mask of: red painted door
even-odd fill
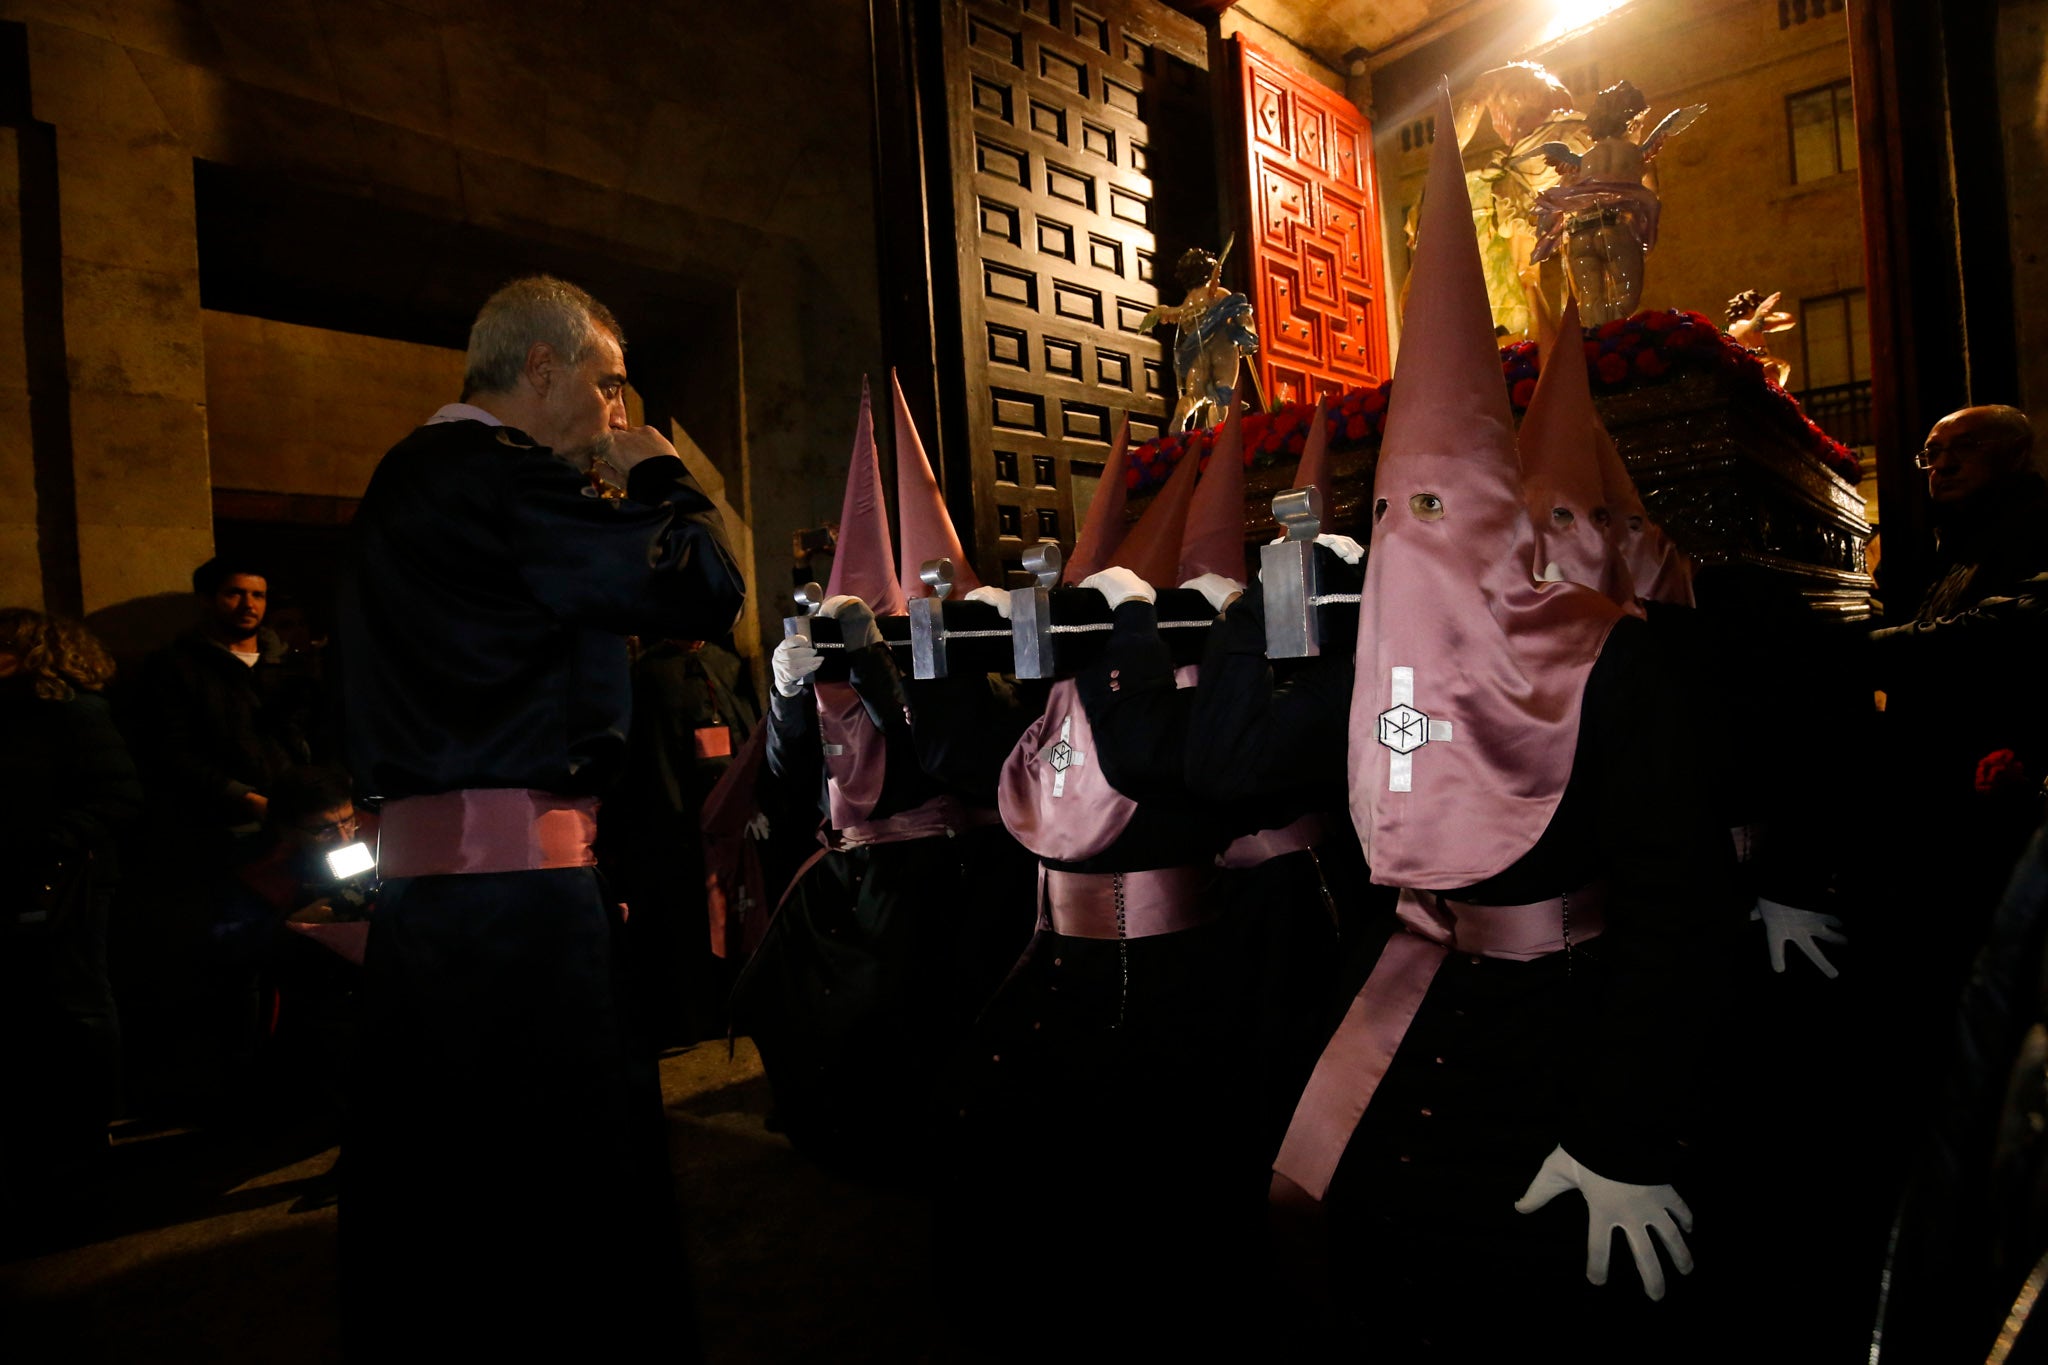
[[[1369,123],[1343,95],[1278,64],[1240,37],[1232,40],[1241,81],[1244,133],[1250,181],[1249,263],[1260,338],[1259,377],[1267,402],[1312,401],[1317,396],[1380,382],[1389,371],[1378,209]]]

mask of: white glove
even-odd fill
[[[1316,544],[1330,550],[1348,565],[1357,565],[1364,556],[1364,548],[1361,543],[1350,537],[1333,533],[1321,533],[1316,538]]]
[[[849,651],[864,648],[880,639],[872,611],[864,601],[856,596],[842,594],[827,599],[820,607],[818,615],[840,621],[842,642]]]
[[[1209,602],[1215,611],[1221,612],[1228,602],[1243,592],[1244,587],[1242,583],[1223,575],[1215,573],[1206,573],[1182,583],[1180,588],[1199,591]]]
[[[1750,914],[1751,921],[1763,920],[1767,946],[1774,972],[1781,974],[1786,971],[1786,944],[1794,943],[1828,979],[1837,979],[1839,972],[1822,953],[1819,943],[1848,944],[1840,920],[1832,915],[1804,910],[1760,898]]]
[[[1010,619],[1011,609],[1009,592],[989,586],[981,586],[966,594],[963,600],[985,603],[995,608],[1005,620]]]
[[[1139,600],[1149,603],[1156,602],[1156,590],[1136,574],[1125,568],[1113,566],[1084,578],[1078,586],[1097,591],[1113,610],[1126,601]]]
[[[794,698],[800,693],[811,675],[821,666],[823,661],[810,640],[800,636],[788,636],[774,650],[771,661],[776,692],[786,698]]]
[[[1588,1207],[1587,1279],[1595,1285],[1607,1284],[1612,1232],[1619,1227],[1628,1241],[1647,1296],[1654,1301],[1663,1298],[1667,1282],[1649,1234],[1654,1228],[1679,1274],[1690,1274],[1695,1264],[1681,1233],[1692,1230],[1692,1214],[1680,1195],[1668,1184],[1653,1186],[1627,1184],[1607,1179],[1585,1168],[1558,1145],[1545,1160],[1524,1195],[1514,1205],[1519,1213],[1532,1213],[1569,1188],[1580,1190]]]
[[[747,821],[743,828],[745,836],[756,841],[766,841],[770,836],[770,824],[766,813],[757,813]]]
[[[1332,551],[1348,565],[1357,565],[1364,556],[1364,545],[1350,537],[1333,533],[1321,533],[1316,536],[1314,543]],[[1284,532],[1269,543],[1276,545],[1283,544],[1289,539]]]

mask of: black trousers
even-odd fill
[[[615,967],[614,925],[594,871],[564,870],[406,879],[384,883],[365,964],[361,1048],[341,1173],[340,1236],[344,1346],[353,1359],[471,1358],[509,1349],[528,1359],[559,1351],[590,1359],[629,1346],[669,1361],[697,1358],[694,1314],[677,1221],[657,1077],[650,1057],[630,1040]]]

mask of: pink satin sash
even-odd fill
[[[1344,1151],[1384,1077],[1441,964],[1453,951],[1518,961],[1532,961],[1597,937],[1604,927],[1604,890],[1596,883],[1565,897],[1519,906],[1485,906],[1443,900],[1424,892],[1402,891],[1397,912],[1401,922],[1320,1057],[1294,1113],[1274,1165],[1274,1198],[1322,1200]]]
[[[1325,837],[1326,823],[1321,813],[1310,813],[1281,828],[1257,831],[1237,838],[1219,855],[1218,864],[1223,868],[1237,870],[1259,866],[1276,858],[1311,849]]]
[[[482,788],[390,800],[382,808],[378,834],[378,873],[381,878],[475,874],[593,866],[598,800],[594,797],[573,798],[536,790]]]
[[[846,848],[884,844],[958,833],[1000,823],[1002,818],[991,808],[974,806],[949,795],[940,795],[912,809],[879,819],[873,819],[826,832],[832,848]]]
[[[1053,931],[1067,937],[1115,940],[1155,936],[1193,928],[1214,919],[1221,909],[1217,898],[1209,894],[1216,876],[1214,867],[1188,866],[1117,873],[1080,873],[1040,867],[1040,904],[1046,908]],[[1122,901],[1122,921],[1119,925],[1118,896]]]

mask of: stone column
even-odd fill
[[[29,405],[29,389],[23,317],[19,138],[15,129],[0,126],[0,318],[10,323],[0,326],[0,606],[44,607],[44,587],[38,555],[37,499]]]
[[[89,613],[151,594],[189,592],[189,570],[213,554],[192,156],[147,88],[126,48],[71,29],[32,22],[29,62],[35,118],[56,129],[63,342],[68,370],[72,467],[75,481],[78,571],[83,610]]]

